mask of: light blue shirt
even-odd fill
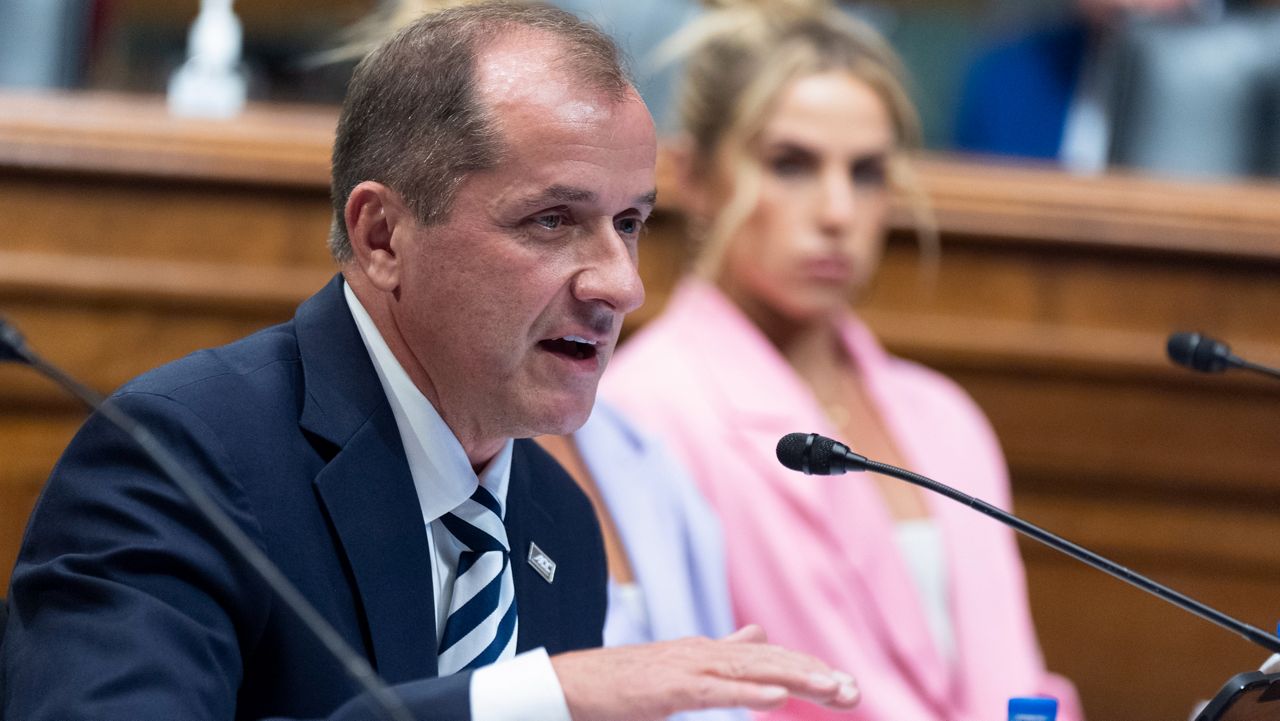
[[[644,435],[604,402],[598,402],[586,424],[574,435],[575,443],[603,498],[629,559],[639,592],[631,595],[612,584],[603,638],[607,646],[654,642],[698,635],[719,638],[734,631],[727,583],[722,534],[717,518],[684,469],[657,439]],[[748,712],[734,708],[683,713],[671,717],[675,721],[748,721]]]

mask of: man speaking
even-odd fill
[[[795,694],[841,709],[857,702],[853,680],[809,657],[767,645],[757,628],[720,640],[694,639],[595,651],[605,610],[605,561],[590,503],[528,436],[573,431],[587,418],[601,373],[614,349],[623,316],[643,301],[636,263],[639,235],[654,202],[655,136],[650,116],[620,68],[615,47],[599,30],[551,8],[494,4],[444,11],[407,27],[360,63],[344,102],[333,155],[334,224],[329,243],[342,273],[299,308],[293,320],[222,348],[200,352],[135,379],[111,401],[150,428],[350,644],[361,651],[421,719],[572,720],[654,719],[680,710],[712,706],[774,707]],[[338,665],[132,443],[96,415],[86,423],[58,464],[32,516],[13,578],[3,657],[4,718],[26,721],[309,718],[368,719],[375,713]]]

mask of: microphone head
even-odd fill
[[[4,318],[0,316],[0,362],[14,361],[22,363],[29,363],[28,359],[25,353],[25,340],[19,331]]]
[[[776,454],[780,463],[789,469],[802,472],[808,475],[831,475],[833,471],[832,462],[836,455],[833,450],[837,443],[832,439],[813,433],[790,433],[780,439],[776,448]],[[845,468],[841,465],[837,473],[843,473]]]
[[[1228,345],[1199,333],[1187,332],[1179,332],[1169,336],[1167,343],[1167,355],[1173,362],[1200,372],[1221,372],[1230,366],[1233,356]]]

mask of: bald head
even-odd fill
[[[433,226],[447,218],[457,187],[469,173],[494,167],[501,159],[504,144],[499,117],[503,107],[539,91],[539,75],[566,79],[606,101],[619,102],[635,97],[615,44],[597,28],[553,7],[518,3],[488,3],[454,8],[427,15],[394,35],[360,62],[350,83],[339,120],[333,153],[331,193],[334,212],[329,244],[335,259],[344,264],[353,257],[343,213],[348,197],[358,182],[376,180],[401,194],[420,223]],[[541,35],[542,42],[526,42]]]

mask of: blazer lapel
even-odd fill
[[[866,576],[876,584],[875,605],[892,639],[905,676],[917,687],[923,698],[930,700],[939,708],[946,708],[954,694],[957,677],[953,666],[944,660],[929,628],[924,607],[896,538],[895,522],[885,508],[868,528],[848,530],[861,535],[864,547],[876,549],[874,558],[867,558],[868,567],[877,569]],[[868,329],[851,315],[842,322],[841,335],[846,350],[861,372],[872,404],[909,467],[927,472],[922,466],[912,419],[900,399],[896,401],[887,383],[889,364],[894,361],[882,348]],[[930,518],[943,532],[944,543],[950,519],[935,494],[925,492],[924,501],[930,512]],[[870,478],[849,478],[844,482],[858,484],[858,488],[842,487],[839,491],[862,495],[875,492]],[[955,564],[949,564],[949,576],[954,576]],[[951,581],[949,591],[954,596],[955,584]],[[883,504],[875,504],[875,508],[884,509]],[[847,503],[862,502],[852,498]]]
[[[838,438],[840,433],[834,429],[813,393],[771,344],[729,301],[704,283],[685,281],[667,312],[691,311],[696,322],[687,335],[692,344],[709,346],[708,353],[693,354],[701,358],[735,358],[734,364],[703,365],[700,370],[707,389],[711,389],[724,407],[723,417],[734,420],[732,429],[726,429],[731,445],[764,474],[773,476],[782,496],[834,553],[844,553],[836,562],[851,564],[850,582],[861,586],[850,590],[860,596],[866,613],[873,615],[883,639],[923,698],[944,705],[953,679],[930,637],[924,612],[894,538],[893,522],[872,482],[860,474],[841,478],[807,477],[781,467],[775,456],[776,441],[789,432],[815,432]],[[845,320],[846,348],[862,367],[867,345],[848,342],[857,323],[851,316]],[[861,523],[850,523],[843,509],[857,509]],[[898,429],[883,404],[878,409],[893,431]]]
[[[435,617],[427,536],[395,420],[344,298],[340,275],[300,307],[295,321],[305,380],[301,426],[338,450],[314,481],[321,504],[332,524],[361,600],[375,667],[387,681],[394,683],[436,675]]]

